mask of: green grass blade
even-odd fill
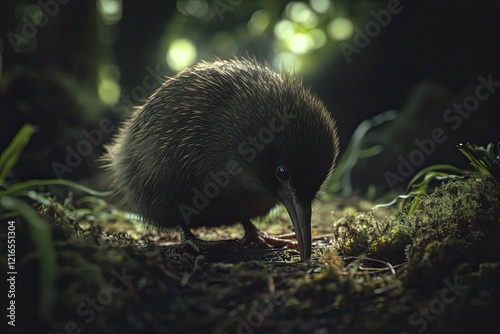
[[[411,188],[415,186],[416,181],[423,177],[428,173],[433,171],[448,172],[454,172],[459,174],[457,175],[463,175],[464,171],[457,167],[449,164],[435,164],[437,165],[432,165],[422,169],[415,175],[409,183],[407,188],[407,192],[409,192]]]
[[[16,198],[4,196],[0,198],[0,205],[8,210],[17,212],[23,216],[28,224],[29,233],[36,247],[40,262],[40,275],[39,279],[40,287],[40,303],[38,306],[38,312],[41,318],[45,320],[50,320],[51,316],[54,296],[54,284],[56,269],[56,257],[54,248],[52,242],[52,237],[51,226],[40,217],[34,209],[24,202]]]
[[[485,150],[478,146],[468,143],[466,144],[460,144],[457,146],[459,151],[467,158],[474,169],[481,175],[487,176],[491,176],[491,173],[487,166],[484,162]]]
[[[4,184],[6,178],[14,166],[17,162],[21,153],[35,131],[35,127],[30,124],[25,124],[12,140],[8,147],[4,150],[0,156],[0,185]]]
[[[103,192],[97,191],[72,181],[61,179],[47,179],[45,180],[31,180],[23,182],[18,183],[13,185],[6,190],[0,192],[0,196],[3,196],[10,195],[8,196],[23,195],[30,189],[39,186],[64,185],[84,192],[94,196],[108,196],[113,193],[110,191]]]

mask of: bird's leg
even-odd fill
[[[189,247],[197,253],[203,254],[220,255],[226,255],[230,253],[238,252],[240,244],[237,240],[225,240],[211,241],[203,240],[198,238],[191,232],[189,228],[185,227],[181,227],[181,248]]]
[[[283,235],[273,236],[260,231],[252,224],[250,220],[245,220],[241,222],[245,230],[245,234],[241,242],[243,245],[247,245],[253,242],[261,244],[264,244],[278,247],[282,247],[287,246],[290,248],[298,249],[298,245],[297,241],[293,240],[295,237],[294,233]]]

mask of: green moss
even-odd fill
[[[394,263],[399,263],[405,261],[405,248],[412,243],[415,232],[415,225],[407,216],[376,218],[372,211],[365,213],[360,213],[353,215],[348,215],[338,221],[334,224],[335,246],[335,250],[339,253],[345,255],[357,256],[361,254],[367,254],[373,257],[381,258]]]
[[[500,236],[500,185],[497,179],[486,177],[481,178],[469,178],[462,181],[451,181],[436,189],[432,195],[426,196],[422,198],[423,213],[419,221],[420,226],[415,241],[412,246],[412,255],[410,259],[414,262],[423,261],[430,258],[428,251],[429,245],[433,242],[441,243],[444,248],[453,240],[461,245],[457,248],[457,252],[461,252],[464,248],[472,248],[478,251],[475,256],[489,257],[498,248],[497,241]]]

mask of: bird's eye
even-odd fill
[[[279,181],[284,182],[290,179],[291,175],[289,171],[286,167],[282,166],[279,166],[276,171],[276,176]]]

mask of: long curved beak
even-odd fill
[[[283,198],[282,202],[287,210],[293,225],[300,252],[301,261],[306,261],[310,259],[311,253],[312,236],[311,235],[311,203],[302,203],[297,200],[295,195],[293,192],[289,192]]]

